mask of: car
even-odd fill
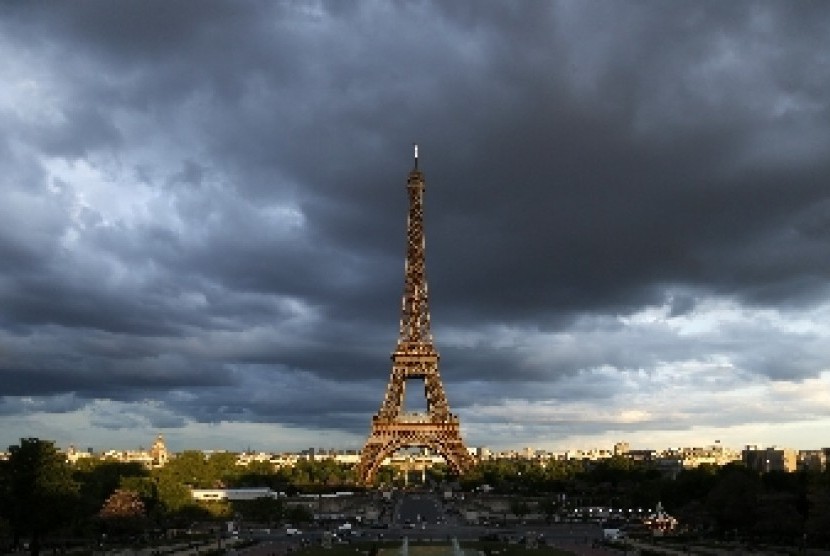
[[[286,535],[291,536],[297,536],[302,535],[302,531],[298,529],[290,527],[289,527],[287,528],[286,529]]]

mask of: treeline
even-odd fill
[[[544,466],[525,460],[502,460],[482,462],[460,482],[467,491],[487,485],[499,493],[535,499],[541,512],[551,517],[579,507],[655,508],[659,501],[666,511],[678,519],[688,534],[710,538],[735,539],[799,546],[805,543],[809,546],[830,547],[830,472],[772,472],[759,474],[738,463],[719,467],[708,465],[682,471],[672,479],[644,463],[618,457],[599,462],[551,461]]]
[[[235,453],[204,454],[196,451],[180,453],[162,468],[149,470],[138,464],[88,458],[70,466],[51,442],[24,438],[19,445],[10,447],[10,459],[0,462],[0,543],[17,547],[26,539],[33,554],[37,554],[46,535],[52,539],[135,538],[202,523],[236,519],[265,524],[282,522],[303,523],[313,517],[303,507],[289,509],[280,498],[231,503],[227,501],[195,502],[191,495],[191,488],[267,487],[289,495],[356,489],[353,467],[330,460],[297,462],[293,467],[276,469],[268,462],[237,466]],[[497,493],[514,496],[513,513],[541,512],[551,519],[580,507],[655,508],[658,502],[692,534],[725,539],[746,539],[789,544],[830,547],[830,473],[755,473],[736,463],[722,467],[706,466],[681,472],[673,479],[646,465],[622,457],[599,462],[551,461],[543,465],[519,458],[482,462],[462,478],[448,476],[446,466],[436,465],[427,471],[427,482],[436,486],[456,481],[462,490],[473,491],[487,485]],[[389,468],[380,469],[379,483],[403,485],[403,480]]]
[[[300,492],[324,492],[354,488],[352,467],[331,461],[301,461],[291,468],[274,469],[273,465],[261,463],[238,467],[235,454],[217,453],[208,456],[196,451],[184,451],[161,468],[149,470],[139,463],[124,463],[112,460],[82,459],[72,466],[51,442],[30,438],[9,449],[10,459],[0,462],[0,548],[18,548],[27,541],[33,555],[40,551],[43,539],[101,539],[104,534],[109,541],[159,534],[171,529],[185,529],[195,522],[216,522],[238,518],[261,523],[276,523],[283,520],[299,523],[310,521],[313,515],[303,508],[288,508],[278,499],[266,499],[247,502],[210,501],[198,502],[192,499],[191,488],[220,488],[267,487],[290,496]]]

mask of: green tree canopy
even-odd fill
[[[1,465],[2,503],[0,509],[11,526],[14,545],[18,546],[22,536],[30,536],[30,552],[36,556],[39,552],[42,537],[51,531],[70,522],[78,496],[78,486],[72,476],[72,471],[63,454],[59,453],[52,443],[35,438],[23,438],[18,446],[9,446],[9,459]]]
[[[100,460],[89,458],[75,466],[73,476],[80,486],[81,505],[79,509],[81,514],[85,516],[92,516],[99,510],[106,499],[117,489],[124,486],[124,481],[129,478],[149,478],[149,472],[142,464],[133,462],[127,463],[109,460]]]

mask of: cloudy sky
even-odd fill
[[[405,185],[417,141],[426,180],[427,262],[433,328],[447,394],[469,445],[496,448],[589,448],[627,439],[634,448],[756,443],[807,449],[830,445],[830,67],[830,5],[818,2],[407,1],[257,2],[123,1],[3,2],[0,8],[0,447],[29,435],[95,449],[140,447],[162,432],[171,448],[293,450],[307,447],[360,448],[382,400],[398,330],[407,208]],[[414,383],[408,406],[423,405],[423,395]]]

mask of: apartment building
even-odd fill
[[[761,473],[776,471],[794,472],[797,468],[798,456],[796,450],[771,447],[763,448],[753,445],[748,445],[742,452],[742,461],[748,468]]]

